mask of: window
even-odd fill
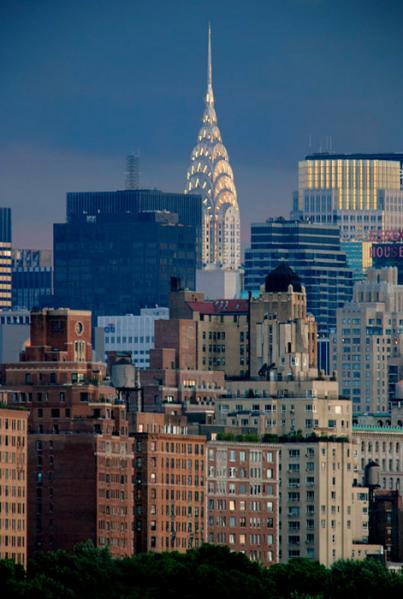
[[[85,343],[83,340],[79,340],[74,342],[74,361],[76,361],[80,362],[85,361]]]
[[[300,456],[300,452],[299,449],[290,449],[289,452],[289,457],[298,457]]]

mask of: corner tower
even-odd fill
[[[207,90],[205,98],[205,108],[202,119],[202,125],[198,135],[197,143],[192,152],[190,165],[188,169],[185,193],[197,193],[201,195],[203,200],[203,224],[202,261],[204,267],[213,266],[223,268],[238,269],[241,261],[240,252],[240,216],[236,190],[233,173],[230,165],[227,151],[222,141],[214,105],[214,98],[212,82],[211,28],[209,24],[208,35],[208,59]]]

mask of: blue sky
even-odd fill
[[[0,9],[0,205],[12,206],[16,246],[51,246],[52,223],[63,221],[66,191],[122,188],[126,152],[140,150],[143,185],[181,192],[190,155],[200,125],[206,81],[207,24],[210,19],[213,31],[213,72],[216,107],[222,136],[230,156],[238,189],[243,227],[243,241],[247,243],[250,222],[288,213],[296,184],[297,162],[311,149],[326,148],[326,138],[331,136],[337,152],[403,151],[403,33],[403,3],[399,0],[247,0],[155,0],[151,2],[136,0],[2,0]]]

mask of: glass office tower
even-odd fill
[[[285,260],[300,277],[306,289],[308,311],[314,315],[318,326],[319,337],[327,337],[336,327],[336,309],[351,299],[353,282],[351,269],[347,265],[346,254],[340,249],[340,234],[337,226],[293,221],[280,218],[267,220],[265,223],[251,224],[251,247],[245,251],[245,288],[252,292],[258,289],[267,274],[277,266],[280,261]]]
[[[141,212],[156,211],[168,211],[178,215],[178,222],[183,225],[188,225],[194,227],[195,231],[198,266],[201,266],[202,241],[202,197],[197,194],[168,193],[157,189],[127,189],[129,190],[90,192],[67,192],[66,213],[66,218],[69,223],[84,218],[90,221],[92,217],[124,216],[135,215]]]
[[[336,224],[340,227],[342,240],[369,241],[376,239],[380,234],[403,229],[403,153],[361,154],[334,154],[326,152],[306,156],[305,160],[299,162],[298,179],[298,190],[294,196],[292,218],[301,218],[318,223]]]
[[[196,264],[195,227],[178,223],[177,215],[159,211],[134,214],[101,214],[97,216],[82,216],[64,224],[54,224],[54,281],[55,303],[59,306],[67,306],[74,309],[87,309],[92,311],[94,324],[97,316],[135,314],[144,306],[167,305],[171,276],[179,278],[183,286],[194,290]]]

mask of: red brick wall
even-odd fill
[[[197,333],[196,326],[196,322],[189,320],[161,320],[155,322],[155,349],[172,348],[176,350],[176,368],[185,369],[197,369],[197,348],[196,337]]]
[[[85,360],[89,361],[92,359],[91,336],[91,313],[64,309],[55,310],[49,309],[44,309],[38,312],[32,312],[31,317],[30,345],[23,354],[23,361],[46,359],[44,357],[47,352],[57,350],[60,354],[59,359],[70,361],[74,361],[74,341],[83,341],[85,345]]]
[[[205,437],[143,433],[136,433],[135,440],[135,551],[177,551],[184,552],[191,547],[198,546],[206,541],[205,515]]]

